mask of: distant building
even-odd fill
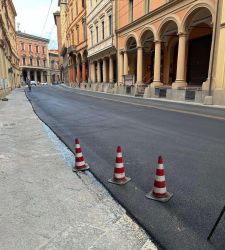
[[[68,24],[67,17],[67,0],[59,0],[58,3],[60,10],[56,12],[53,14],[56,26],[57,26],[58,45],[58,49],[60,58],[60,77],[62,82],[69,83],[68,66],[69,60],[67,52],[67,46],[68,48],[67,41],[67,22]]]
[[[80,1],[68,0],[67,9],[67,14],[66,18],[67,22],[67,43],[68,47],[67,52],[69,55],[69,81],[70,85],[77,83],[87,83],[89,76],[89,67],[87,57],[87,43],[86,20],[86,1],[84,0]]]
[[[29,79],[38,83],[45,82],[51,83],[50,82],[50,78],[49,59],[48,46],[49,40],[44,38],[24,33],[23,33],[19,31],[17,33],[17,44],[18,52],[20,60],[21,78],[21,81],[25,83],[27,79]]]
[[[15,88],[20,82],[19,62],[19,58],[17,52],[16,42],[15,19],[17,14],[14,6],[12,0],[2,0],[0,6],[0,96],[9,91]]]
[[[60,71],[60,60],[58,52],[58,50],[49,50],[49,61],[50,73],[50,77],[51,83],[57,83],[61,82]]]
[[[115,12],[116,2],[112,0],[104,0],[100,1],[87,1],[87,26],[88,48],[88,58],[90,65],[90,83],[113,83],[117,82],[117,74],[116,35],[116,29],[115,25],[116,23]]]

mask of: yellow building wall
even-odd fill
[[[216,63],[216,72],[214,84],[215,84],[215,88],[222,89],[220,88],[225,89],[225,0],[222,0],[221,16],[220,21],[220,28],[218,31],[218,50],[217,48],[218,53]],[[225,100],[225,97],[224,98]]]

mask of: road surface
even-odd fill
[[[80,138],[83,151],[93,173],[107,188],[112,194],[127,210],[130,215],[134,218],[146,229],[156,242],[166,249],[224,249],[225,241],[225,218],[222,219],[210,242],[206,241],[207,236],[225,202],[224,188],[225,180],[225,113],[223,109],[217,109],[163,102],[149,101],[139,99],[93,93],[55,86],[33,87],[31,93],[27,92],[27,96],[30,100],[36,113],[57,135],[72,151],[75,137]],[[167,190],[175,194],[169,202],[164,204],[147,199],[144,195],[152,189],[158,155],[162,155],[165,161]],[[124,157],[127,176],[133,180],[123,187],[110,184],[107,180],[112,177],[117,145],[122,145],[124,152]]]

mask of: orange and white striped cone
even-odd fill
[[[151,190],[147,195],[146,193],[146,197],[150,199],[159,201],[164,202],[168,202],[166,201],[170,200],[173,195],[172,193],[167,192],[165,177],[163,161],[163,157],[159,156],[158,161],[158,166],[156,170],[156,172],[154,184],[153,190]]]
[[[89,165],[86,163],[85,162],[82,152],[82,148],[81,150],[79,139],[75,139],[75,165],[72,170],[74,171],[72,172],[83,171],[87,170],[89,169]]]
[[[123,185],[130,181],[132,179],[130,178],[125,176],[125,171],[123,158],[122,153],[122,149],[119,145],[117,148],[117,153],[115,165],[114,171],[114,175],[110,180],[109,178],[108,182],[119,185]]]

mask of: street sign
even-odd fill
[[[125,75],[123,76],[124,80],[124,85],[129,86],[135,85],[134,84],[134,75]]]

